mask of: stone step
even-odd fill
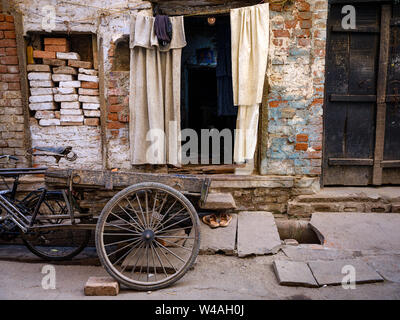
[[[289,216],[304,217],[310,217],[313,212],[354,212],[377,213],[400,213],[400,187],[365,188],[359,187],[342,187],[340,188],[325,188],[313,195],[301,195],[288,202],[288,207],[287,211]]]
[[[213,210],[229,210],[236,209],[236,204],[232,194],[228,193],[209,193],[207,199],[205,203],[202,207],[202,209]]]

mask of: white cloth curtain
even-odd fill
[[[234,105],[238,107],[238,111],[234,150],[234,162],[241,163],[253,159],[257,142],[258,121],[259,115],[259,106],[262,101],[264,83],[267,65],[269,41],[269,3],[230,10],[231,24],[232,54],[232,74]]]
[[[171,164],[177,166],[181,164],[180,127],[180,102],[181,80],[181,57],[182,49],[186,44],[184,30],[183,17],[171,17],[173,32],[171,43],[164,48],[159,45],[154,29],[154,17],[138,14],[131,17],[130,47],[131,52],[130,69],[130,95],[129,99],[130,111],[130,151],[132,164]]]

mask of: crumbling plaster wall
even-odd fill
[[[291,175],[305,175],[318,177],[321,173],[322,145],[323,125],[322,125],[325,59],[326,29],[328,6],[328,0],[297,0],[288,5],[271,5],[270,16],[271,24],[268,75],[269,83],[268,106],[268,124],[263,124],[268,126],[267,147],[266,154],[262,155],[263,159],[261,166],[262,174]]]
[[[293,0],[287,5],[270,5],[270,43],[268,72],[268,83],[269,87],[267,111],[268,121],[263,123],[266,133],[264,137],[267,146],[265,153],[261,155],[261,173],[269,175],[290,175],[314,177],[317,184],[321,173],[322,143],[322,113],[324,82],[326,27],[328,0]],[[139,10],[151,13],[149,2],[137,0],[127,1],[74,0],[59,4],[54,0],[16,0],[16,6],[23,15],[24,32],[42,30],[42,8],[47,5],[54,5],[57,17],[54,31],[73,32],[90,32],[98,35],[98,39],[102,38],[104,62],[105,90],[106,105],[105,130],[107,147],[106,162],[109,168],[115,167],[129,169],[128,109],[127,88],[125,81],[127,77],[126,71],[112,71],[115,42],[129,34],[129,12]],[[103,150],[99,144],[97,158],[93,159],[94,167],[100,167]],[[87,157],[86,166],[90,165],[91,159]],[[85,134],[80,139],[85,140]]]
[[[115,100],[115,94],[124,94],[121,100],[125,101],[128,94],[127,90],[115,88],[111,85],[120,74],[111,72],[113,60],[109,55],[117,41],[125,36],[129,36],[129,13],[143,11],[151,15],[151,5],[148,1],[134,0],[127,1],[103,0],[73,0],[66,2],[51,0],[18,0],[14,2],[16,10],[22,14],[24,34],[33,31],[44,31],[42,23],[48,15],[48,11],[42,9],[52,5],[56,14],[55,27],[50,31],[55,32],[80,32],[96,34],[98,41],[102,40],[104,79],[104,91],[106,99],[107,115],[109,111],[109,100]],[[48,146],[53,145],[71,145],[78,156],[78,161],[71,163],[64,161],[60,162],[60,166],[93,169],[102,169],[105,163],[107,167],[130,168],[129,159],[128,124],[127,118],[118,115],[119,119],[114,120],[108,116],[105,117],[106,139],[107,148],[103,149],[102,144],[100,127],[54,127],[40,127],[34,122],[30,123],[32,145]],[[46,165],[54,165],[54,159],[39,157],[34,162]],[[129,83],[129,79],[124,72],[122,78]],[[126,102],[124,109],[128,107]],[[116,104],[112,108],[117,109]],[[103,155],[105,149],[107,154]]]

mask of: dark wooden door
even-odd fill
[[[390,36],[394,37],[394,27],[390,29],[392,6],[380,3],[352,3],[356,10],[356,30],[343,30],[342,25],[342,9],[345,4],[341,1],[332,1],[337,2],[330,5],[328,24],[325,101],[324,110],[324,156],[323,181],[324,185],[361,185],[391,183],[386,177],[386,172],[383,168],[386,158],[392,160],[400,160],[400,150],[393,152],[393,146],[400,143],[400,114],[395,112],[390,114],[395,118],[394,123],[391,127],[387,126],[389,114],[386,110],[386,83],[389,91],[391,77],[398,78],[398,67],[390,67],[388,63],[389,59],[389,40]],[[392,40],[397,46],[396,40]]]

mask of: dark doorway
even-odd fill
[[[399,132],[400,124],[398,90],[400,90],[400,70],[393,61],[400,61],[400,43],[396,38],[400,24],[399,5],[375,3],[362,4],[354,2],[356,17],[356,29],[346,30],[342,28],[342,9],[345,4],[331,4],[328,20],[328,32],[326,70],[326,85],[324,115],[324,157],[323,180],[324,185],[363,185],[400,184],[400,165]]]
[[[230,34],[230,25],[229,16],[217,16],[214,24],[210,23],[207,16],[185,18],[185,29],[187,44],[182,53],[182,102],[181,123],[182,129],[189,128],[196,131],[198,138],[198,154],[191,157],[191,164],[231,164],[232,155],[224,157],[225,150],[224,146],[225,142],[224,138],[220,139],[219,163],[215,163],[215,149],[213,154],[210,138],[209,150],[202,150],[201,145],[201,130],[204,129],[229,130],[232,138],[229,143],[233,153],[234,130],[236,126],[236,112],[224,111],[221,105],[226,106],[232,97],[226,97],[233,94],[231,89],[224,87],[224,84],[231,83],[231,78],[222,78],[219,63],[225,63],[226,59],[230,59],[230,51],[225,46],[226,42],[221,43],[221,36],[218,30],[222,25],[226,33]]]

